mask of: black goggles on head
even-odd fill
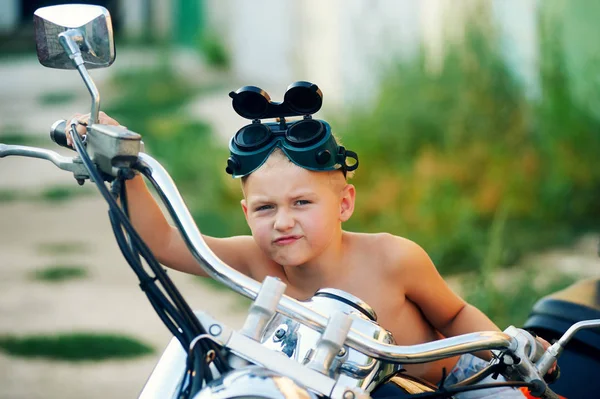
[[[283,122],[261,123],[257,121],[243,127],[232,137],[229,144],[230,156],[227,162],[226,172],[234,177],[241,177],[246,176],[258,169],[266,160],[275,148],[280,148],[293,163],[308,170],[319,171],[341,170],[346,176],[346,172],[355,170],[358,166],[358,157],[356,153],[338,145],[327,122],[306,117],[301,120],[290,122]],[[348,157],[355,160],[350,165],[346,162]]]

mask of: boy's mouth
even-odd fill
[[[295,235],[291,235],[289,236],[283,236],[276,239],[274,241],[275,244],[283,245],[290,244],[296,241],[301,238],[301,236]]]

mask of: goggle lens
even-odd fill
[[[242,149],[250,151],[261,147],[269,140],[270,136],[270,131],[268,127],[264,125],[260,124],[252,124],[242,128],[234,137],[235,144]]]
[[[324,125],[319,120],[307,119],[296,123],[289,128],[286,135],[288,141],[298,147],[307,147],[317,142],[322,139],[326,132]]]

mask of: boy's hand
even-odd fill
[[[82,137],[86,134],[86,127],[87,127],[90,115],[89,113],[83,114],[75,113],[71,118],[67,120],[67,125],[65,129],[67,144],[72,147],[74,147],[72,138],[71,133],[70,121],[74,119],[79,120],[76,129],[78,134]],[[106,114],[100,110],[97,123],[100,124],[120,126],[119,122],[112,118]]]
[[[550,346],[551,346],[549,342],[542,338],[543,337],[536,336],[535,339],[542,344],[545,352]],[[557,367],[557,363],[556,360],[547,372],[546,375],[549,375],[554,373]]]

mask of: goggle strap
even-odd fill
[[[344,164],[347,171],[353,171],[357,169],[359,164],[358,156],[355,152],[348,150],[345,151],[346,157],[348,157],[353,158],[356,162],[352,165],[347,165],[344,160]]]
[[[338,151],[338,163],[342,165],[342,168],[346,171],[353,171],[357,169],[359,163],[358,159],[358,155],[354,151],[346,150],[344,146],[339,146]],[[356,162],[352,165],[348,165],[346,162],[347,157],[353,158]]]

